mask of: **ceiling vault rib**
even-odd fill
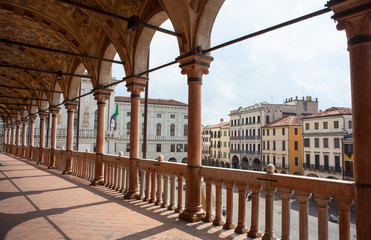
[[[149,24],[138,21],[137,22],[137,17],[133,17],[129,18],[125,17],[115,14],[98,9],[89,6],[76,2],[69,0],[55,0],[66,4],[67,4],[90,11],[91,11],[104,15],[111,17],[128,22],[128,23],[132,24],[134,30],[136,26],[141,26],[165,33],[166,34],[172,35],[178,37],[182,37],[182,34],[172,31],[165,29]]]
[[[32,104],[18,103],[14,103],[0,102],[0,104],[9,105],[25,106],[36,106],[38,105]]]
[[[10,86],[0,85],[0,88],[2,88],[16,89],[25,90],[38,91],[45,92],[58,93],[62,93],[62,91],[45,90],[43,89],[37,89],[22,87],[16,87]]]
[[[90,56],[83,54],[79,54],[62,50],[54,49],[41,46],[34,45],[30,44],[13,41],[8,39],[0,38],[0,42],[16,45],[29,48],[57,53],[74,56],[85,58],[102,61],[110,62],[118,64],[124,64],[124,62],[122,61],[108,59]]]
[[[58,77],[63,75],[68,76],[78,77],[87,78],[93,78],[93,77],[86,75],[74,74],[68,73],[64,73],[60,71],[56,71],[44,70],[30,68],[13,65],[10,65],[0,64],[0,67],[8,68],[12,68],[17,69],[31,71],[47,73],[52,74],[56,74],[57,76]]]

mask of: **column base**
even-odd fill
[[[277,240],[277,237],[273,235],[274,236],[268,236],[264,235],[262,238],[262,240]]]
[[[139,200],[143,200],[144,198],[144,196],[139,195],[139,197],[138,195],[136,199]]]
[[[164,203],[161,204],[161,208],[168,208],[169,204],[164,202]]]
[[[176,207],[174,205],[170,205],[166,208],[169,210],[174,210]]]
[[[182,213],[184,210],[184,208],[182,207],[177,207],[175,210],[176,213]]]
[[[159,200],[157,200],[154,205],[161,205],[163,202]]]
[[[258,238],[262,237],[262,232],[250,229],[250,230],[247,235],[248,237],[253,238]]]
[[[238,226],[235,228],[235,232],[238,233],[243,234],[248,232],[248,228],[245,226]]]
[[[55,167],[53,166],[48,166],[48,169],[55,169]]]
[[[124,195],[124,199],[136,199],[139,195],[140,197],[140,193],[137,191],[129,191]]]
[[[72,175],[72,170],[64,170],[62,173],[62,175]]]
[[[235,225],[232,221],[228,222],[228,221],[223,225],[223,229],[228,229],[226,230],[233,229],[235,228]]]
[[[196,212],[192,212],[187,209],[186,209],[181,213],[179,214],[179,218],[185,220],[189,222],[197,222],[202,220],[206,216],[206,212],[202,209]]]
[[[208,223],[213,221],[214,219],[214,218],[211,214],[210,216],[206,215],[202,220],[203,222],[207,222]]]
[[[213,225],[217,226],[221,226],[225,224],[222,218],[215,218],[213,222]]]

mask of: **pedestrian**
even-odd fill
[[[222,212],[224,218],[226,215],[226,210],[224,206],[223,205]]]

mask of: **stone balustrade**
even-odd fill
[[[272,239],[276,237],[274,231],[274,207],[274,196],[276,192],[281,196],[281,236],[276,236],[282,239],[290,239],[290,224],[291,200],[293,195],[297,198],[299,205],[299,239],[309,239],[308,220],[308,206],[311,195],[317,203],[318,217],[318,229],[317,234],[319,239],[328,239],[328,203],[333,197],[339,208],[339,239],[350,239],[350,206],[355,198],[354,182],[280,174],[274,174],[274,166],[270,164],[267,168],[267,172],[262,172],[202,166],[200,170],[204,195],[203,208],[206,213],[203,222],[212,222],[215,226],[221,226],[225,229],[234,229],[235,233],[246,234],[252,238]],[[138,159],[139,177],[139,199],[179,213],[183,211],[185,204],[184,190],[187,182],[187,165],[185,164],[145,159]],[[103,185],[114,190],[125,194],[129,187],[129,174],[130,158],[120,155],[121,156],[103,155],[104,180]],[[72,174],[76,176],[90,181],[94,179],[96,154],[87,152],[72,152]],[[55,169],[64,171],[66,162],[66,150],[54,150],[55,160]],[[40,152],[38,147],[24,147],[25,153],[25,158],[37,162]],[[48,165],[53,150],[47,149],[42,150],[44,165]],[[259,214],[259,206],[261,197],[265,200],[265,206],[264,217]],[[251,192],[251,209],[246,209],[247,192]],[[265,219],[264,231],[259,229],[259,218]],[[14,146],[5,145],[3,149],[9,152],[14,152]],[[224,218],[222,213],[223,201],[226,207],[226,213]],[[246,215],[251,219],[249,227],[245,221]],[[223,190],[227,194],[222,194]],[[233,216],[236,212],[238,216]]]

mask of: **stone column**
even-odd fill
[[[11,128],[11,143],[10,141],[11,145],[14,145],[16,141],[15,140],[15,133],[16,123],[12,123]]]
[[[354,178],[356,191],[355,192],[356,211],[357,235],[357,239],[371,239],[371,220],[370,222],[371,210],[370,206],[371,198],[371,174],[369,174],[369,161],[371,154],[371,137],[370,139],[371,126],[370,122],[371,116],[371,56],[371,11],[369,0],[349,1],[342,1],[331,0],[327,4],[336,14],[332,17],[338,22],[337,27],[338,30],[345,30],[348,43],[348,47],[350,64],[350,70],[352,105],[353,136],[354,142]]]
[[[95,175],[94,179],[91,183],[91,185],[100,185],[103,183],[104,179],[103,159],[102,159],[104,152],[105,134],[106,106],[106,102],[110,97],[113,90],[111,89],[104,89],[98,88],[94,90],[94,96],[98,106],[97,132],[96,145],[96,154],[95,171]]]
[[[274,220],[273,216],[274,208],[274,202],[273,204],[274,198],[275,188],[273,188],[269,186],[265,187],[263,189],[265,193],[265,200],[266,204],[265,209],[265,230],[262,240],[269,240],[276,239],[274,232],[273,222]]]
[[[250,229],[248,233],[248,237],[253,238],[258,238],[262,236],[262,232],[259,231],[259,195],[261,187],[260,186],[250,185],[249,184],[249,188],[250,188],[252,192],[251,215],[251,224]]]
[[[139,143],[140,111],[140,93],[144,91],[148,78],[141,77],[137,76],[133,76],[126,80],[127,91],[131,93],[131,110],[130,133],[130,156],[129,179],[129,188],[128,192],[123,196],[127,199],[135,199],[139,195],[138,170],[139,147]]]
[[[195,51],[179,57],[177,60],[180,64],[180,68],[182,69],[182,74],[187,74],[188,80],[188,151],[187,156],[188,160],[187,167],[187,181],[188,187],[186,187],[186,208],[179,216],[180,218],[190,222],[200,221],[207,214],[202,210],[201,199],[201,177],[200,170],[202,166],[201,161],[202,144],[201,139],[201,102],[202,104],[201,98],[202,76],[208,73],[208,69],[213,58],[209,56],[204,55],[200,52]]]
[[[16,142],[15,144],[16,150],[15,152],[16,156],[20,156],[20,137],[21,131],[20,131],[22,123],[23,122],[19,121],[17,122],[16,123]]]
[[[212,179],[206,178],[204,180],[206,184],[206,215],[203,219],[204,222],[211,222],[215,219],[214,218],[212,214]]]
[[[223,224],[223,229],[231,229],[235,228],[235,224],[233,222],[233,197],[234,183],[232,182],[224,182],[226,186],[227,192],[227,198],[226,217],[226,221],[224,225]]]
[[[33,152],[32,148],[34,144],[34,122],[36,118],[36,115],[32,114],[29,117],[30,124],[30,128],[29,143],[29,160],[32,160],[33,159],[32,152]]]
[[[65,107],[67,110],[67,126],[66,147],[66,161],[65,168],[63,172],[63,174],[72,174],[72,155],[73,145],[74,125],[73,127],[74,121],[74,111],[76,110],[78,102],[76,101],[72,101],[68,100],[66,101],[65,102]]]
[[[299,192],[295,192],[295,194],[299,201],[299,235],[300,239],[306,240],[309,239],[308,224],[308,208],[309,198],[311,197],[311,193]]]
[[[26,136],[28,120],[27,118],[23,119],[22,120],[23,125],[22,132],[22,150],[21,157],[24,157],[25,155],[26,140]]]
[[[175,199],[176,184],[175,183],[175,175],[171,174],[170,175],[170,203],[168,207],[168,210],[174,210],[176,208]]]
[[[56,140],[57,120],[57,115],[59,112],[60,108],[58,107],[54,107],[50,109],[50,111],[52,115],[52,124],[51,141],[51,156],[50,163],[48,167],[49,168],[54,168],[55,166],[55,158]]]
[[[291,206],[290,199],[293,191],[288,189],[279,189],[279,191],[278,191],[281,196],[282,202],[282,206],[281,225],[281,240],[287,240],[291,239],[290,232],[290,212]]]
[[[348,199],[336,198],[335,200],[338,205],[339,209],[339,239],[344,240],[349,240],[350,238],[350,206],[352,203],[352,201]],[[357,239],[362,239],[360,238],[359,238],[357,235]]]
[[[241,234],[246,233],[248,232],[248,228],[246,226],[245,216],[246,214],[246,191],[247,185],[245,184],[239,184],[237,185],[239,193],[238,212],[238,224],[236,228],[235,227],[235,232]]]
[[[37,164],[41,164],[44,163],[43,155],[43,151],[45,144],[45,120],[48,115],[48,113],[44,112],[39,112],[40,122],[40,137],[39,154],[39,158]]]
[[[215,218],[213,222],[213,225],[219,226],[224,225],[224,223],[222,215],[222,190],[223,182],[219,181],[218,181],[216,182],[215,183],[216,191],[216,195],[215,212]]]

